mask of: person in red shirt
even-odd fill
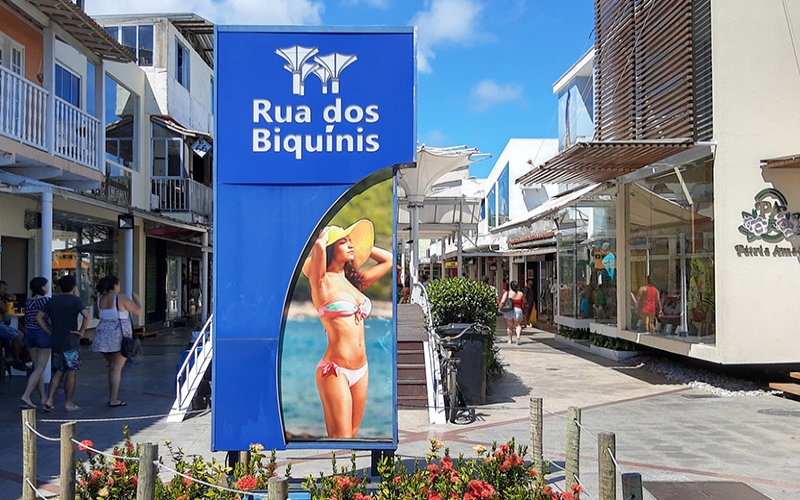
[[[640,288],[638,301],[641,317],[644,323],[645,332],[655,334],[655,318],[662,315],[662,308],[659,290],[652,285],[651,279],[648,275],[647,281],[647,285]]]

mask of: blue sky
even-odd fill
[[[383,25],[418,26],[418,141],[430,146],[466,145],[491,154],[493,158],[473,165],[471,173],[481,178],[486,175],[510,137],[557,137],[556,98],[552,93],[552,83],[589,49],[593,40],[593,2],[588,0],[141,0],[134,2],[85,0],[88,14],[153,13],[194,12],[218,24]]]

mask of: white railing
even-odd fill
[[[100,124],[99,120],[56,96],[55,103],[55,154],[75,162],[98,170],[98,132]]]
[[[152,192],[158,199],[157,209],[166,212],[190,212],[208,217],[210,217],[212,212],[213,192],[211,188],[190,179],[174,178],[151,178]]]
[[[180,367],[176,376],[176,398],[166,422],[182,422],[186,413],[190,408],[192,402],[210,364],[213,356],[212,335],[212,315],[208,319],[197,337],[184,361]]]
[[[443,385],[441,369],[437,347],[437,334],[434,328],[430,305],[425,287],[420,283],[414,283],[411,292],[410,302],[419,305],[425,317],[425,327],[428,338],[423,342],[429,415],[429,423],[434,424],[446,424],[446,418],[444,410],[444,394],[442,389]]]
[[[0,134],[7,136],[37,148],[46,149],[46,104],[48,93],[45,89],[36,85],[0,66]]]

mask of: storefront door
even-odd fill
[[[167,281],[166,285],[167,303],[167,319],[170,320],[178,318],[182,316],[181,306],[183,298],[182,281],[182,273],[183,257],[168,257],[167,262]]]

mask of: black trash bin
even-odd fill
[[[489,333],[489,329],[480,325],[453,323],[436,327],[435,331],[441,337],[454,337],[469,327],[469,329],[458,339],[463,341],[463,348],[455,353],[455,357],[461,360],[461,365],[457,379],[459,389],[467,405],[483,405],[486,401],[486,360],[485,351]]]

